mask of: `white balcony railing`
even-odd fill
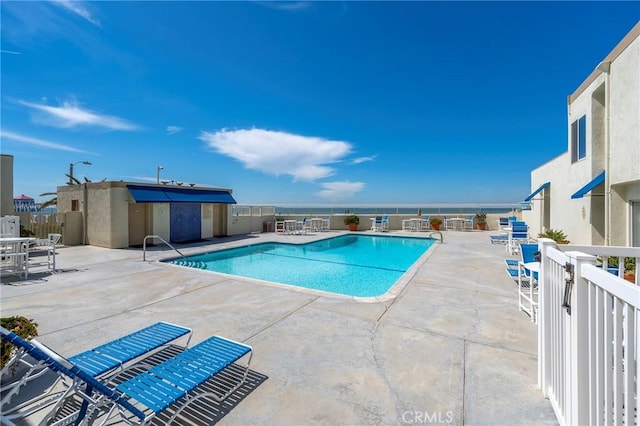
[[[622,266],[624,257],[636,258],[636,279],[637,283],[640,248],[624,247],[558,246],[551,240],[542,239],[539,243],[541,258],[538,323],[538,382],[545,396],[549,398],[560,424],[567,425],[599,424],[638,425],[638,397],[640,390],[638,375],[640,360],[640,287],[621,278],[596,265],[596,256],[617,256]],[[621,266],[619,274],[624,272]]]

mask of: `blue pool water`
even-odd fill
[[[351,235],[345,235],[333,238],[305,244],[266,243],[174,259],[169,262],[174,264],[307,288],[360,297],[375,297],[386,293],[389,289],[433,243],[434,239],[402,237]]]

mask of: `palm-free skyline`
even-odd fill
[[[530,193],[530,171],[567,150],[566,99],[640,19],[640,4],[636,2],[90,2],[61,0],[52,2],[1,2],[1,153],[14,156],[14,193],[36,197],[66,183],[69,164],[88,160],[92,165],[77,164],[75,177],[155,183],[160,165],[160,179],[234,189],[234,197],[240,204],[384,204],[517,203]]]

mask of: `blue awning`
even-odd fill
[[[591,191],[597,186],[605,181],[605,171],[603,171],[588,183],[572,195],[570,199],[575,199],[582,198],[586,194]]]
[[[134,185],[126,185],[132,196],[137,203],[207,203],[230,204],[236,204],[235,200],[229,192],[220,190],[193,189],[172,187],[158,187]]]
[[[523,200],[527,202],[530,201],[531,201],[532,198],[541,191],[550,185],[550,182],[546,182],[539,187]]]

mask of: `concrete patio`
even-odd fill
[[[237,425],[254,424],[298,425],[303,424],[419,424],[442,423],[480,425],[557,424],[551,405],[536,386],[536,328],[527,315],[518,311],[516,286],[504,271],[505,248],[489,242],[488,232],[445,232],[444,243],[439,242],[396,298],[382,302],[365,303],[346,298],[269,285],[160,263],[156,260],[176,255],[167,247],[152,247],[143,263],[141,249],[112,250],[89,246],[59,248],[56,274],[32,274],[27,282],[5,277],[1,288],[2,316],[23,315],[38,322],[39,339],[67,357],[162,319],[194,329],[193,344],[215,333],[251,345],[255,349],[251,369],[262,378],[245,397],[219,418],[221,424]],[[258,234],[178,247],[187,254],[271,240],[301,242],[340,234],[335,232],[295,237]]]

